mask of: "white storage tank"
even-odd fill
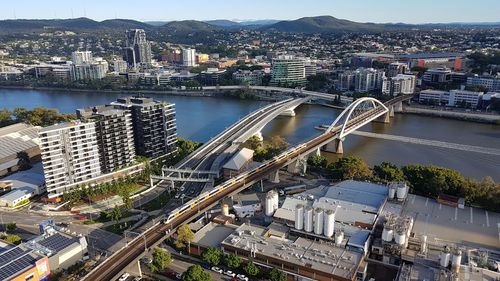
[[[421,252],[423,253],[427,252],[427,235],[422,235],[421,240]]]
[[[457,268],[460,267],[462,256],[462,251],[460,249],[456,249],[453,251],[452,262],[452,266],[453,268]]]
[[[271,216],[273,215],[275,209],[274,208],[274,200],[273,196],[271,192],[269,192],[266,194],[265,201],[265,215],[270,217]]]
[[[277,192],[273,190],[272,192],[273,200],[274,210],[277,210],[279,206],[279,197],[278,192]]]
[[[225,204],[222,204],[222,215],[227,216],[229,216],[229,205],[227,203],[223,203]]]
[[[298,204],[295,209],[295,227],[296,229],[301,230],[303,229],[304,221],[304,207],[302,204]]]
[[[406,241],[406,233],[405,229],[397,229],[394,235],[394,239],[396,244],[400,245],[404,245]]]
[[[315,218],[314,219],[314,230],[315,234],[320,235],[324,234],[323,233],[324,217],[324,213],[323,209],[319,208],[316,208],[314,214]]]
[[[385,242],[390,242],[393,240],[394,234],[393,226],[391,223],[387,222],[384,225],[383,231],[382,234],[382,240]]]
[[[388,198],[391,199],[391,200],[395,198],[396,189],[392,186],[390,186],[388,192]]]
[[[335,236],[335,244],[336,246],[340,246],[341,245],[344,238],[344,233],[341,229],[340,231],[336,231]]]
[[[304,230],[307,232],[312,232],[313,230],[313,208],[310,206],[306,206],[304,209]]]
[[[397,189],[397,195],[396,193],[397,198],[399,201],[403,201],[406,197],[407,189],[406,183],[399,183]]]
[[[324,214],[324,229],[323,229],[325,237],[332,237],[334,233],[335,213],[333,210],[326,210]]]
[[[450,258],[451,254],[450,253],[450,249],[446,246],[443,250],[440,255],[440,264],[442,267],[446,267],[448,266],[450,262]]]

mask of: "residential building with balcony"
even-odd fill
[[[133,127],[135,148],[136,154],[152,158],[158,157],[169,153],[175,151],[177,140],[177,132],[175,104],[167,103],[154,100],[152,98],[140,97],[125,97],[111,103],[115,108],[129,110],[131,113]]]
[[[96,128],[95,122],[85,122],[75,121],[55,125],[43,128],[39,132],[40,147],[48,197],[52,198],[61,196],[63,192],[69,191],[69,186],[75,186],[79,183],[101,175],[101,169],[99,157],[99,151]]]

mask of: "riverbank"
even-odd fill
[[[488,114],[473,113],[463,112],[458,112],[441,110],[420,108],[408,106],[404,106],[402,114],[409,114],[436,117],[472,122],[489,124],[500,125],[500,115]]]
[[[69,88],[47,87],[17,86],[8,86],[0,85],[0,89],[23,90],[51,91],[58,92],[87,93],[94,93],[127,94],[152,94],[170,96],[168,95],[176,96],[199,97],[222,97],[240,99],[248,99],[250,98],[242,98],[235,95],[230,95],[231,91],[230,90],[216,91],[192,90],[181,90],[177,89],[167,90],[149,90],[137,89],[139,90],[132,89],[128,90],[122,89],[117,90],[105,89],[98,89],[100,90],[92,89]],[[253,93],[254,98],[250,99],[263,101],[275,101],[277,97],[274,97]]]

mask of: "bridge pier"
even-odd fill
[[[269,176],[269,178],[270,182],[275,183],[279,183],[280,181],[279,174],[279,170],[274,171],[276,172],[272,172]]]
[[[336,139],[331,142],[325,145],[323,149],[325,151],[338,154],[343,154],[343,140],[339,139]]]
[[[395,113],[395,111],[394,106],[391,106],[387,109],[389,109],[389,117],[394,117]]]
[[[392,107],[394,107],[394,111],[397,112],[402,112],[403,110],[403,105],[402,101],[398,102]]]
[[[322,148],[318,147],[315,153],[316,156],[321,156],[321,149]]]
[[[390,123],[390,112],[388,112],[384,114],[372,121],[374,122],[385,123],[385,124]]]
[[[296,112],[295,114],[294,108],[290,108],[292,109],[288,109],[279,114],[281,116],[293,117],[296,116]]]
[[[299,157],[288,165],[287,170],[289,173],[296,174],[305,174],[307,167],[307,160],[305,159],[301,156],[299,156]]]

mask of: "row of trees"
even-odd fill
[[[500,184],[495,182],[490,176],[480,181],[466,178],[457,171],[451,169],[435,166],[407,165],[400,168],[393,164],[384,162],[371,168],[361,159],[357,157],[343,157],[334,162],[329,164],[326,158],[322,156],[313,156],[307,161],[313,169],[317,169],[335,180],[344,180],[348,179],[361,180],[367,180],[379,182],[402,181],[406,181],[410,187],[413,193],[429,197],[436,197],[442,193],[464,198],[468,204],[484,208],[496,212],[500,211]]]
[[[16,108],[12,111],[5,109],[0,110],[0,127],[8,126],[9,125],[20,122],[24,122],[36,126],[49,126],[58,123],[73,120],[76,118],[76,114],[60,114],[57,110],[38,107],[30,110],[23,108]]]
[[[262,271],[257,267],[253,261],[245,261],[236,254],[223,254],[221,250],[217,248],[210,247],[202,253],[202,257],[203,261],[213,266],[225,265],[227,267],[233,270],[242,270],[247,276],[254,277],[258,276],[259,274],[263,277],[267,277],[270,281],[286,281],[286,274],[283,272],[275,268],[270,271]]]
[[[250,149],[254,150],[254,155],[253,157],[255,161],[261,162],[272,158],[277,155],[278,155],[288,147],[288,143],[280,136],[274,136],[270,139],[265,141],[260,140],[257,136],[253,136],[244,143],[243,146]]]
[[[82,202],[91,202],[96,201],[116,195],[120,195],[124,203],[126,209],[132,208],[132,201],[130,197],[132,191],[138,187],[138,181],[141,176],[140,174],[138,177],[132,177],[128,176],[125,178],[120,178],[107,183],[100,184],[91,188],[85,188],[77,186],[77,187],[63,194],[63,200],[69,203],[69,207]]]

